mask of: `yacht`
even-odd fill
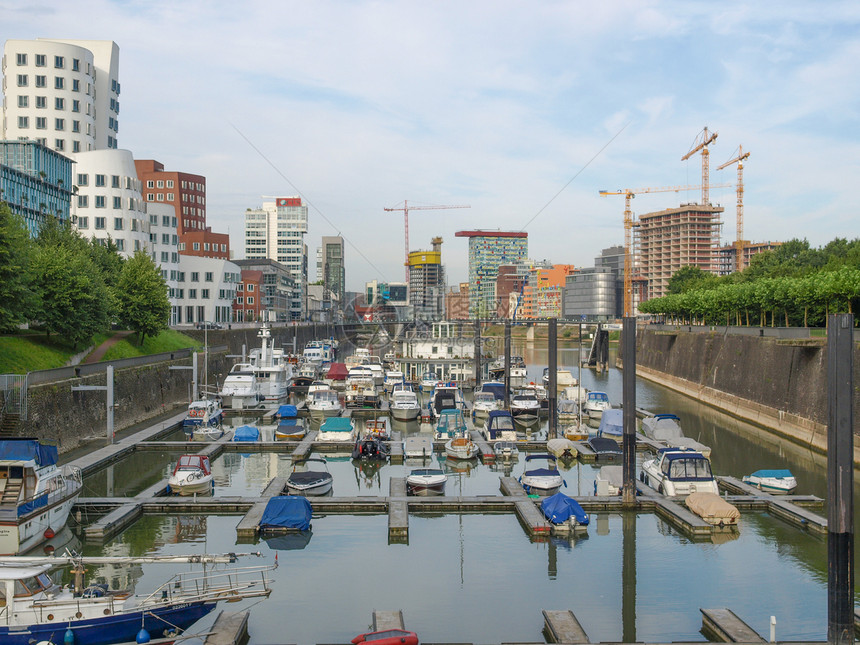
[[[287,397],[289,386],[293,377],[293,368],[284,350],[275,347],[271,335],[271,331],[268,325],[264,324],[259,330],[257,335],[261,340],[261,347],[252,350],[249,357],[251,366],[256,376],[261,400],[270,403],[279,403]]]
[[[256,374],[253,367],[250,363],[235,363],[227,375],[219,394],[224,408],[235,410],[249,409],[259,406],[261,400],[261,396]]]

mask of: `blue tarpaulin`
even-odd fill
[[[309,529],[312,516],[312,507],[307,498],[300,496],[277,496],[270,499],[264,511],[259,525],[261,530],[282,528],[303,531]]]
[[[260,437],[260,432],[258,428],[249,425],[245,425],[235,429],[233,439],[234,442],[243,441],[258,441]]]
[[[623,409],[612,408],[614,409],[605,409],[602,414],[597,436],[602,437],[615,437],[623,435]]]
[[[297,415],[297,409],[295,405],[280,405],[276,416],[280,418],[295,418]]]
[[[39,466],[43,466],[56,464],[58,459],[58,450],[56,446],[42,444],[36,439],[8,439],[0,440],[0,461],[34,461]]]
[[[581,525],[588,525],[589,518],[577,501],[561,493],[558,493],[544,499],[541,503],[541,509],[545,517],[551,522],[555,524],[562,524],[572,517]]]

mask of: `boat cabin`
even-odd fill
[[[181,471],[194,470],[200,470],[206,475],[211,474],[211,470],[209,456],[193,454],[195,455],[184,455],[179,458],[173,472],[174,475]]]

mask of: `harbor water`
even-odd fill
[[[256,545],[236,544],[237,515],[147,515],[106,544],[84,544],[73,532],[69,544],[89,555],[126,555],[192,553],[260,550],[264,561],[278,561],[271,597],[227,606],[228,612],[250,607],[250,643],[343,643],[369,628],[373,610],[402,610],[406,627],[428,642],[543,642],[541,610],[573,610],[591,641],[702,641],[700,608],[728,607],[766,638],[771,615],[776,617],[778,640],[826,640],[827,627],[827,552],[825,539],[762,512],[744,512],[738,530],[716,534],[710,541],[693,541],[653,513],[593,513],[587,534],[570,538],[529,539],[514,514],[410,514],[408,543],[388,543],[388,515],[314,515],[311,531],[304,534],[258,541]],[[739,477],[762,468],[789,468],[797,476],[800,494],[827,495],[825,458],[642,379],[637,382],[637,407],[679,415],[685,434],[711,446],[714,474]],[[84,479],[84,496],[133,496],[168,476],[179,453],[171,451],[141,451]],[[286,476],[292,467],[288,453],[225,453],[213,460],[214,496],[255,496],[276,476]],[[334,477],[333,496],[388,496],[390,478],[406,476],[413,465],[357,463],[344,454],[323,453]],[[520,476],[524,466],[523,453],[510,465],[456,464],[436,454],[430,463],[449,472],[446,495],[499,495],[499,476]],[[90,572],[120,586],[133,585],[138,593],[154,589],[176,571],[176,565],[148,564]],[[597,466],[575,462],[561,464],[568,495],[592,495]],[[583,368],[584,387],[607,392],[614,406],[621,404],[621,372],[613,368],[603,375]],[[514,350],[525,358],[531,380],[538,381],[546,364],[546,348],[523,344]],[[559,347],[559,363],[577,376],[575,345]],[[402,434],[433,431],[417,423],[394,425]],[[530,438],[546,437],[545,421],[530,432]],[[215,613],[195,626],[194,631],[206,632]],[[247,417],[227,419],[232,426],[255,421]]]

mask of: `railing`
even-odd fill
[[[0,411],[0,422],[8,414],[17,414],[21,420],[26,420],[27,414],[27,389],[30,375],[8,374],[0,375],[0,388],[4,393],[4,403],[2,411]]]

